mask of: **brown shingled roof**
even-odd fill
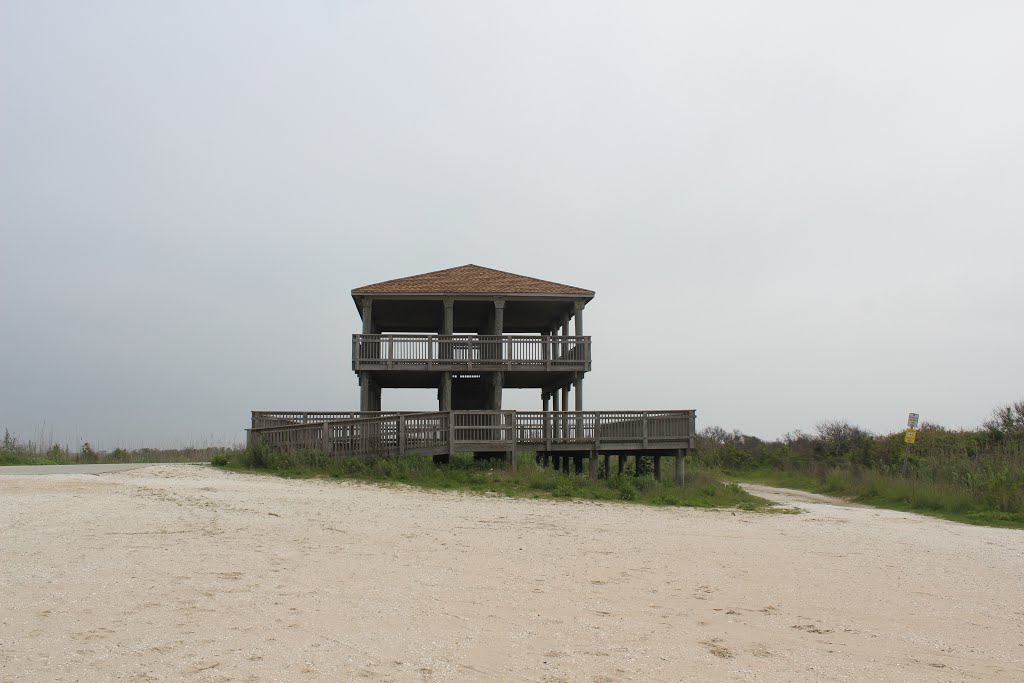
[[[560,295],[594,297],[594,291],[473,265],[467,265],[386,281],[357,288],[352,290],[352,295],[367,294],[531,294]]]

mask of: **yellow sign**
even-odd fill
[[[919,430],[913,429],[907,429],[905,432],[905,443],[912,444],[916,442],[916,437]]]

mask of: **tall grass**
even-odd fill
[[[737,507],[743,509],[762,509],[767,502],[750,495],[734,484],[725,484],[702,472],[694,472],[683,487],[656,480],[651,475],[633,476],[632,463],[623,476],[612,474],[592,481],[587,475],[568,475],[536,464],[531,456],[520,456],[515,470],[501,461],[476,461],[468,454],[457,454],[448,465],[436,465],[429,456],[405,456],[394,458],[330,458],[318,451],[279,452],[263,447],[256,447],[236,454],[225,462],[214,462],[229,469],[267,472],[289,477],[323,477],[381,483],[402,484],[437,490],[460,490],[478,493],[525,497],[625,501],[666,506]]]
[[[732,479],[750,480],[849,497],[857,501],[903,510],[916,511],[968,522],[1024,528],[1024,431],[1014,427],[1003,429],[991,422],[976,430],[948,430],[936,425],[924,425],[910,451],[906,478],[900,473],[905,450],[903,431],[877,436],[845,423],[835,421],[819,425],[815,434],[795,432],[773,442],[715,428],[704,429],[698,440],[697,458],[705,467],[719,470]]]
[[[46,445],[39,441],[22,442],[5,432],[4,440],[0,444],[0,466],[11,465],[95,464],[136,463],[174,463],[209,462],[214,458],[220,456],[226,457],[241,451],[243,447],[188,447],[173,449],[162,449],[148,448],[128,449],[118,448],[111,452],[96,451],[87,443],[83,444],[79,451],[73,452],[66,446],[55,444]]]

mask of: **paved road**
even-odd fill
[[[10,466],[0,466],[0,476],[11,475],[46,475],[69,474],[99,474],[154,466],[160,463],[134,463],[130,464],[92,464],[58,465]]]

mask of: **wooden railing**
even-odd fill
[[[578,444],[599,449],[601,445],[632,444],[639,448],[657,448],[659,443],[687,440],[695,435],[695,411],[516,411],[517,444],[544,445],[550,451],[551,445]]]
[[[353,411],[345,412],[309,411],[251,411],[251,428],[273,427],[314,423],[322,423],[326,421],[349,420],[367,417],[372,418],[400,414],[396,412],[387,412],[371,411],[365,412]]]
[[[514,451],[521,446],[536,450],[551,450],[554,446],[596,450],[620,447],[633,450],[671,447],[688,448],[695,431],[695,411],[566,411],[558,412],[490,411],[447,411],[443,412],[376,413],[327,413],[323,412],[253,413],[253,427],[248,432],[248,445],[264,444],[278,450],[314,449],[331,456],[383,456],[450,453],[460,450]],[[291,419],[300,416],[321,416],[321,421],[293,421],[286,424],[265,424],[269,421]]]
[[[552,370],[589,371],[591,367],[591,338],[586,336],[488,335],[420,335],[398,334],[366,335],[355,334],[352,339],[352,362],[354,371],[388,369],[437,371],[460,370]]]

